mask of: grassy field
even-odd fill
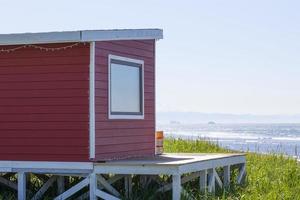
[[[218,191],[217,196],[213,197],[208,197],[208,199],[237,199],[254,200],[259,199],[264,200],[269,199],[273,200],[281,199],[300,200],[300,165],[293,159],[278,155],[265,155],[253,153],[247,153],[247,179],[245,185],[241,186],[233,185],[231,191]],[[165,142],[165,152],[209,152],[213,153],[218,152],[230,152],[230,151],[222,148],[217,145],[210,142],[198,140],[194,141],[167,139]],[[193,197],[199,200],[201,196],[198,192],[191,189]],[[189,188],[193,188],[190,185]]]
[[[241,186],[236,185],[232,183],[230,190],[224,190],[217,187],[216,195],[202,194],[199,191],[199,184],[197,180],[188,183],[184,185],[184,191],[182,195],[182,199],[225,199],[234,200],[238,199],[253,200],[275,200],[279,199],[294,200],[300,199],[300,167],[295,160],[278,155],[266,155],[251,153],[247,153],[247,176],[246,183]],[[216,144],[206,141],[198,140],[186,140],[166,139],[164,145],[166,152],[213,153],[223,153],[230,152],[229,150],[221,148]],[[146,184],[141,184],[139,175],[133,178],[133,194],[131,199],[140,200],[146,199],[159,200],[171,199],[171,192],[163,193],[156,193],[160,183],[171,181],[169,176],[160,176],[156,182],[151,181]],[[35,175],[31,174],[28,178],[30,182],[27,189],[30,191],[27,194],[29,200],[37,192],[44,182]],[[0,185],[0,200],[5,199],[16,199],[16,192]],[[52,199],[57,193],[56,186],[50,188],[42,199]],[[80,181],[80,179],[70,177],[66,188],[68,188]],[[124,194],[123,187],[124,189],[123,181],[119,181],[113,186]],[[87,191],[87,188],[80,193],[78,193],[71,199],[75,199]],[[15,180],[14,175],[9,179]],[[232,177],[235,178],[235,172]]]

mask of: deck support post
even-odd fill
[[[207,170],[203,170],[201,171],[200,172],[200,177],[199,181],[200,191],[202,192],[206,192],[207,188]]]
[[[129,198],[131,197],[132,193],[132,177],[133,176],[129,175],[124,177],[125,193],[126,198],[130,199]]]
[[[91,173],[89,176],[89,196],[90,198],[88,199],[92,200],[96,200],[97,199],[96,195],[97,185],[97,178],[95,173]]]
[[[214,169],[215,182],[216,182],[218,186],[222,189],[223,188],[223,184],[216,170]]]
[[[214,195],[215,191],[215,178],[214,169],[208,169],[208,192],[213,193]]]
[[[24,172],[18,172],[18,176],[17,174],[18,178],[18,200],[26,200],[26,173]]]
[[[230,186],[230,165],[226,166],[224,166],[224,173],[223,171],[224,175],[223,173],[224,181],[223,180],[224,183],[224,188],[229,188]]]
[[[65,182],[64,176],[59,176],[57,179],[57,190],[58,194],[62,194],[65,190],[65,184],[64,180]]]
[[[240,184],[244,183],[246,174],[246,164],[244,163],[243,162],[239,168],[239,174],[237,178],[237,183]]]
[[[179,174],[175,174],[177,175],[172,175],[172,200],[180,200],[181,194],[181,175]]]

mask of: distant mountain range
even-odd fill
[[[207,123],[211,122],[218,123],[300,123],[300,114],[294,115],[265,115],[243,114],[230,114],[212,113],[190,112],[157,112],[157,123],[160,124],[169,124],[167,123],[177,124],[181,123],[184,124]]]

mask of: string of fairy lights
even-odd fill
[[[0,54],[1,52],[4,53],[8,53],[15,52],[15,51],[27,48],[31,48],[38,49],[42,51],[57,51],[66,50],[77,46],[81,43],[75,43],[70,45],[59,47],[46,47],[38,45],[29,44],[16,47],[12,48],[0,48]],[[86,45],[86,43],[84,43],[82,44]]]

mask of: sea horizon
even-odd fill
[[[163,130],[166,137],[180,138],[185,139],[197,139],[208,140],[212,142],[217,143],[221,146],[228,149],[247,152],[247,151],[261,153],[270,153],[281,154],[290,156],[300,158],[300,123],[214,123],[216,124],[208,123],[179,123],[174,121],[170,123],[157,123],[157,130]]]

